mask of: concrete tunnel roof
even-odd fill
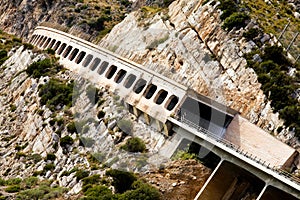
[[[296,150],[284,143],[280,141],[262,129],[255,125],[249,122],[249,121],[237,114],[232,121],[228,127],[224,137],[223,138],[240,147],[243,151],[253,155],[252,157],[256,157],[264,161],[266,165],[270,164],[270,167],[276,167],[280,168],[285,167],[289,167],[292,163],[294,159],[297,154]]]

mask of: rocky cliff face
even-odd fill
[[[131,13],[106,36],[100,43],[100,45],[135,61],[191,88],[200,93],[226,105],[240,112],[243,116],[264,129],[271,132],[275,132],[276,128],[282,125],[282,121],[278,119],[278,114],[274,114],[257,80],[257,76],[253,70],[246,67],[247,63],[243,55],[250,52],[257,47],[252,41],[246,41],[242,36],[242,32],[256,25],[254,21],[250,22],[246,28],[238,30],[233,29],[229,33],[222,29],[221,25],[222,23],[219,17],[221,12],[217,7],[219,4],[214,1],[209,1],[209,3],[203,4],[204,1],[193,1],[177,0],[170,5],[168,12],[158,12],[153,16],[147,18],[147,10],[143,10]],[[268,35],[261,35],[261,41],[266,42],[273,42]],[[279,134],[282,140],[287,141],[290,139],[285,136],[288,132]],[[293,140],[293,145],[297,145],[297,140]]]
[[[32,1],[24,0],[16,0],[12,1],[6,0],[0,0],[0,29],[12,34],[16,35],[25,39],[30,36],[36,26],[42,23],[47,23],[47,25],[66,30],[73,34],[87,38],[96,38],[100,35],[107,33],[112,27],[124,18],[124,14],[128,12],[130,8],[130,5],[124,5],[119,1],[112,1],[108,2],[101,0],[92,1],[92,0],[83,1],[65,0],[59,0],[55,1],[47,0],[36,0]]]
[[[52,76],[45,75],[39,78],[33,78],[26,73],[27,67],[34,62],[46,59],[48,55],[21,47],[12,50],[9,54],[10,58],[1,66],[0,94],[0,149],[1,161],[0,180],[14,178],[20,178],[24,179],[33,176],[37,176],[39,180],[49,180],[52,187],[63,187],[68,188],[65,198],[73,197],[77,199],[82,187],[82,182],[77,177],[77,171],[86,172],[90,175],[98,174],[103,178],[108,167],[137,172],[144,173],[150,170],[155,174],[158,167],[168,159],[156,153],[169,144],[163,135],[140,121],[128,112],[119,101],[119,97],[111,93],[105,88],[95,89],[90,82],[66,69]],[[41,98],[39,94],[39,88],[53,78],[64,81],[75,83],[73,93],[76,97],[71,107],[59,105],[53,109],[41,104]],[[133,154],[120,149],[131,137],[140,137],[146,145],[147,154]],[[192,163],[193,167],[199,168],[202,174],[195,178],[194,183],[203,183],[209,175],[210,170],[198,163]],[[3,192],[3,187],[0,187],[0,194],[14,198],[16,193]],[[185,191],[189,189],[189,184],[182,183],[176,187]],[[191,174],[186,174],[175,180],[169,180],[173,182],[187,179]],[[188,164],[180,167],[188,170],[192,166]],[[166,165],[170,167],[179,165],[175,162]],[[69,128],[74,121],[75,128]],[[175,197],[168,193],[169,199]],[[198,186],[193,192],[198,193]],[[71,138],[66,142],[66,137]]]
[[[241,112],[247,119],[268,131],[276,133],[276,128],[282,125],[282,121],[278,119],[278,114],[273,114],[270,104],[261,90],[255,72],[251,69],[246,67],[246,61],[242,56],[257,47],[252,41],[248,42],[241,36],[245,29],[233,30],[228,33],[221,28],[220,11],[217,7],[218,3],[214,0],[203,5],[203,1],[192,1],[176,0],[170,6],[168,11],[150,7],[145,7],[129,14],[121,23],[115,26],[111,32],[101,41],[100,45],[118,53],[181,83],[213,99]],[[28,36],[37,24],[44,21],[60,24],[66,27],[72,27],[69,32],[80,36],[85,33],[96,36],[97,32],[86,19],[101,15],[105,11],[95,9],[97,5],[105,5],[100,1],[94,2],[77,3],[73,1],[59,1],[55,2],[41,1],[12,1],[7,2],[3,0],[1,9],[0,26],[5,30],[20,36]],[[278,136],[283,140],[297,146],[296,140],[290,141],[291,137],[288,131],[284,130]],[[135,1],[132,6],[137,8],[143,5],[152,5],[150,1]],[[271,37],[261,34],[261,41],[268,42]],[[255,22],[251,22],[245,30],[255,26]],[[112,17],[117,7],[112,6]],[[56,10],[63,10],[63,12],[56,12]]]

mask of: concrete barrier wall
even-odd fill
[[[42,49],[52,48],[60,58],[59,62],[68,68],[97,84],[104,86],[109,87],[111,91],[117,91],[117,93],[124,101],[159,121],[165,123],[168,117],[174,113],[186,95],[187,88],[169,79],[147,69],[139,65],[112,53],[93,44],[63,32],[49,28],[43,27],[37,27],[31,39],[31,43]]]

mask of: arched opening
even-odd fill
[[[72,46],[69,45],[64,52],[63,57],[66,58],[71,51],[72,50]]]
[[[93,57],[91,54],[88,54],[83,63],[82,64],[83,67],[87,67],[90,63],[92,61]]]
[[[39,35],[35,35],[34,40],[33,38],[32,44],[36,45],[37,42],[41,36]]]
[[[103,61],[100,66],[98,70],[97,71],[98,74],[101,75],[104,73],[107,68],[109,63],[105,61]]]
[[[126,87],[127,89],[131,87],[135,81],[136,80],[136,76],[132,74],[128,75],[128,76],[124,82],[125,89]]]
[[[39,47],[42,42],[44,38],[44,36],[42,36],[38,39],[37,43],[37,47],[38,45]]]
[[[120,69],[116,75],[116,76],[114,80],[115,82],[119,84],[120,83],[121,83],[125,76],[127,72],[125,70],[121,69]]]
[[[145,98],[148,99],[149,99],[153,96],[157,89],[157,86],[153,84],[149,84],[145,92],[144,93]]]
[[[46,48],[50,42],[51,40],[51,38],[48,38],[45,43],[44,42],[43,48]]]
[[[95,58],[90,66],[90,68],[93,72],[95,70],[101,61],[99,58]]]
[[[57,42],[54,47],[53,50],[56,51],[57,51],[57,50],[61,43],[61,41],[57,41]]]
[[[171,111],[175,107],[179,100],[177,96],[174,95],[170,96],[170,97],[167,102],[165,107],[166,107],[167,110]]]
[[[107,79],[111,79],[117,70],[117,67],[115,65],[111,65],[105,76]]]
[[[64,42],[60,47],[57,53],[59,55],[62,53],[66,46],[66,44]]]
[[[76,64],[79,64],[83,59],[86,54],[86,52],[82,51],[81,51],[77,57],[75,61]]]
[[[52,49],[52,48],[54,45],[56,41],[57,40],[53,39],[50,44],[48,48]]]
[[[142,79],[139,79],[135,85],[133,89],[136,94],[139,94],[145,87],[147,83],[146,80]]]
[[[41,49],[44,43],[47,39],[47,37],[44,37],[41,41],[39,45],[41,47]]]
[[[69,57],[70,62],[71,61],[75,58],[79,51],[80,50],[76,48],[76,49],[73,50]]]
[[[166,98],[168,94],[168,92],[162,89],[162,90],[159,91],[154,100],[155,103],[159,105],[163,103],[163,102]]]
[[[34,44],[33,43],[35,39],[36,39],[37,35],[33,35],[30,40],[30,43]]]

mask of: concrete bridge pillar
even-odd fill
[[[260,200],[266,190],[268,186],[268,184],[265,184],[264,188],[262,190],[259,195],[256,199],[256,200]]]
[[[142,113],[144,114],[144,118],[147,125],[150,125],[151,124],[151,120],[149,115],[146,113]]]
[[[161,131],[163,130],[163,126],[161,122],[158,120],[154,120],[156,121],[157,128],[160,132]]]
[[[224,160],[223,161],[222,157],[220,161],[214,170],[213,171],[209,178],[208,178],[203,186],[199,192],[194,199],[194,200],[198,200],[200,196],[206,188],[207,186],[214,176],[219,169],[222,164]]]
[[[133,114],[137,117],[139,117],[141,113],[137,108],[133,106]]]

